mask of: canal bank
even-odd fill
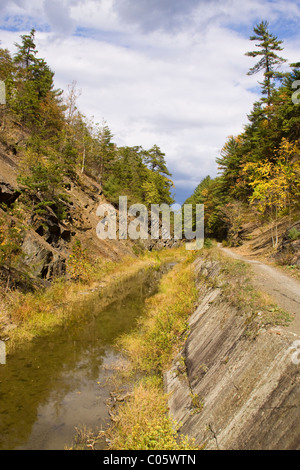
[[[161,276],[171,267],[169,262],[147,261],[128,270],[126,275],[114,273],[114,279],[104,287],[87,292],[83,291],[73,304],[63,323],[51,326],[51,332],[35,335],[31,340],[16,347],[7,356],[6,364],[0,367],[0,449],[23,449],[46,450],[63,449],[71,446],[76,428],[102,429],[106,427],[110,420],[106,402],[110,395],[111,388],[110,379],[120,358],[119,352],[115,347],[116,339],[135,327],[137,319],[142,315],[146,299],[156,293]],[[98,444],[103,448],[103,443]]]

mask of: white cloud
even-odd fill
[[[44,0],[44,10],[46,17],[52,28],[55,32],[66,34],[70,34],[74,31],[75,27],[75,22],[70,16],[71,11],[70,10],[70,4],[66,2],[60,0],[56,0],[48,1]]]
[[[215,175],[217,170],[215,160],[228,135],[240,133],[254,102],[258,97],[252,90],[260,77],[245,75],[254,62],[244,53],[254,47],[247,38],[252,32],[252,23],[259,18],[270,18],[276,24],[276,19],[291,21],[299,16],[299,2],[267,1],[249,0],[242,2],[235,0],[208,2],[196,0],[190,3],[182,0],[161,2],[155,1],[156,9],[149,12],[149,1],[138,2],[131,0],[122,0],[116,9],[117,0],[97,0],[33,1],[19,0],[18,2],[6,1],[1,16],[13,22],[16,15],[32,16],[38,24],[50,24],[52,32],[38,31],[36,36],[39,55],[45,58],[55,74],[56,85],[64,89],[75,79],[82,93],[78,104],[83,113],[99,122],[105,119],[110,127],[119,145],[141,145],[147,149],[156,143],[166,155],[167,163],[180,189],[195,187],[201,179],[208,174]],[[286,42],[285,56],[290,62],[299,60],[298,53],[300,36],[298,32]],[[2,31],[2,46],[13,50],[13,45],[25,31],[17,32]],[[174,13],[172,18],[166,18],[167,10]],[[155,24],[155,19],[160,12],[163,16]],[[147,12],[151,17],[146,20],[144,16]],[[174,9],[168,10],[173,3]]]

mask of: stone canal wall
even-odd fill
[[[237,450],[300,449],[300,426],[299,399],[300,365],[292,348],[297,338],[284,327],[262,327],[253,334],[249,328],[249,321],[242,313],[227,302],[223,295],[223,289],[218,287],[219,265],[217,261],[209,261],[198,258],[195,263],[195,268],[198,274],[199,306],[189,320],[190,331],[183,350],[174,361],[172,367],[165,375],[165,387],[169,397],[170,414],[176,421],[181,423],[181,432],[195,438],[197,443],[206,445],[204,449]]]

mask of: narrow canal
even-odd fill
[[[118,337],[134,328],[137,320],[143,313],[146,298],[156,293],[161,276],[171,265],[158,271],[154,269],[140,272],[135,277],[121,283],[113,294],[111,303],[104,309],[99,308],[99,293],[92,294],[76,307],[78,311],[72,320],[49,336],[37,339],[21,350],[8,357],[5,365],[0,365],[0,449],[57,450],[68,448],[72,443],[76,427],[85,426],[92,429],[98,429],[107,425],[109,418],[106,402],[110,395],[111,382],[107,380],[114,372],[113,364],[118,360],[118,352],[114,345]]]

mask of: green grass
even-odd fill
[[[161,374],[170,364],[176,353],[184,343],[188,329],[187,323],[189,316],[192,312],[197,298],[197,293],[195,285],[195,275],[191,262],[194,255],[187,257],[187,260],[177,265],[167,274],[162,279],[160,285],[159,292],[147,301],[146,311],[137,328],[133,333],[120,338],[119,342],[120,346],[129,358],[133,369],[147,373],[153,372]]]
[[[119,407],[118,414],[117,423],[112,427],[108,436],[111,441],[110,449],[119,450],[199,450],[199,446],[195,445],[195,442],[187,437],[178,435],[178,425],[169,418],[167,398],[160,387],[155,383],[153,384],[150,379],[146,381],[142,381],[135,386],[131,398]]]
[[[188,318],[194,309],[197,296],[195,284],[195,273],[192,264],[196,254],[192,254],[185,252],[185,259],[179,263],[162,278],[158,293],[148,300],[145,313],[136,330],[129,334],[122,336],[117,343],[129,361],[126,379],[134,382],[133,392],[129,400],[119,406],[115,422],[108,432],[110,443],[109,449],[118,450],[167,450],[200,450],[199,446],[191,439],[178,433],[179,424],[172,421],[168,413],[168,401],[163,389],[163,372],[169,368],[174,357],[181,349],[188,333]],[[203,404],[195,399],[195,412],[199,412]]]

